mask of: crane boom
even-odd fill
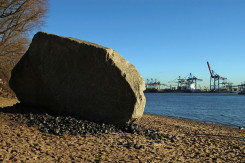
[[[210,73],[210,74],[213,79],[213,76],[208,60],[207,63]]]

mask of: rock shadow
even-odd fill
[[[74,117],[63,114],[58,114],[51,111],[46,108],[29,106],[19,103],[8,107],[0,108],[0,112],[9,114],[13,114],[10,119],[26,124],[30,127],[33,126],[38,128],[38,130],[42,132],[60,136],[65,134],[68,135],[81,135],[83,136],[87,134],[109,134],[115,132],[122,132],[140,135],[142,135],[155,142],[159,143],[167,139],[171,140],[171,142],[175,142],[175,138],[161,132],[161,131],[148,128],[135,124],[130,124],[118,125],[102,123],[94,122],[78,118],[79,117]],[[132,146],[139,149],[144,147],[134,145]],[[131,147],[131,145],[128,146]]]

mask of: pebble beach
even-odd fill
[[[99,126],[98,132],[90,132],[78,134],[73,134],[69,132],[56,133],[50,132],[46,132],[39,127],[34,122],[31,126],[29,120],[23,121],[19,117],[25,117],[26,114],[11,112],[2,112],[2,110],[11,109],[11,106],[18,102],[16,99],[4,98],[0,98],[0,162],[91,162],[245,162],[245,131],[224,126],[174,118],[148,114],[144,114],[142,118],[135,124],[138,129],[133,132],[123,129],[113,129],[109,132],[102,130]]]

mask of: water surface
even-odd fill
[[[194,120],[204,122],[221,124],[236,128],[240,126],[245,126],[245,95],[239,95],[235,93],[145,93],[146,98],[146,102],[145,113],[155,114],[160,115],[181,118]]]

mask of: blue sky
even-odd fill
[[[100,44],[115,50],[136,67],[144,79],[149,78],[156,78],[163,83],[173,80],[179,76],[183,77],[191,73],[204,80],[201,85],[209,85],[209,72],[206,62],[209,61],[212,69],[221,76],[226,77],[235,84],[245,81],[245,11],[245,0],[68,0],[50,0],[49,8],[49,12],[46,19],[46,24],[42,29],[43,31],[53,33],[58,35],[72,37]]]

